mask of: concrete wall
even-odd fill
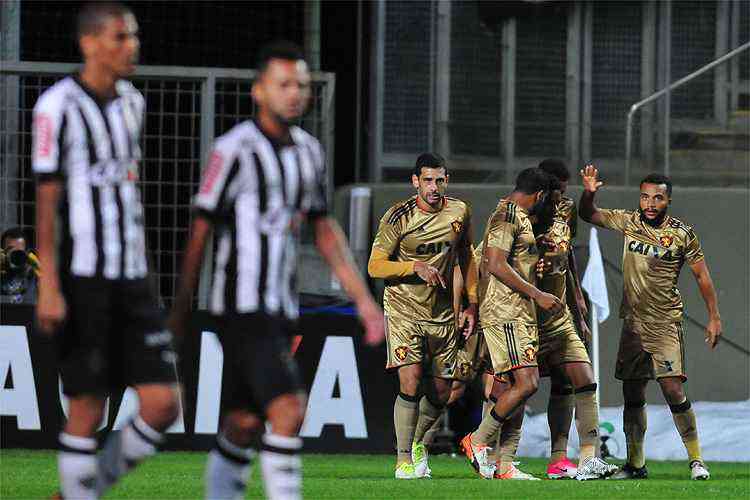
[[[674,188],[671,214],[693,225],[700,239],[717,289],[725,337],[746,349],[750,347],[750,191],[741,189]],[[689,397],[694,400],[725,401],[750,399],[750,358],[727,344],[720,345],[714,352],[706,347],[702,330],[686,320],[685,329]],[[615,270],[607,268],[611,315],[600,327],[601,351],[601,397],[603,405],[618,405],[622,402],[619,384],[614,378],[614,369],[621,324],[618,314],[621,296],[622,278]],[[471,202],[474,209],[475,239],[481,240],[485,224],[498,199],[510,192],[511,186],[494,185],[454,184],[449,187],[449,194]],[[410,184],[399,184],[372,184],[372,229],[374,234],[380,217],[391,204],[413,194]],[[680,278],[680,286],[686,306],[686,314],[705,325],[707,317],[705,306],[687,265]],[[637,208],[639,190],[632,188],[604,187],[598,197],[598,205],[609,208]],[[620,269],[622,254],[622,235],[601,229],[600,242],[604,258]],[[348,194],[350,186],[336,192],[336,213],[344,228],[348,227]],[[587,246],[591,226],[581,220],[576,246]],[[654,403],[663,401],[655,383],[649,385],[648,400]],[[578,250],[581,273],[585,267],[589,252],[585,247]],[[546,398],[538,395],[531,404],[536,411],[544,407]],[[573,186],[567,194],[577,200],[582,190]],[[544,385],[539,395],[547,395]]]

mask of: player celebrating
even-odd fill
[[[586,348],[574,325],[573,315],[566,302],[567,289],[572,277],[569,265],[571,242],[576,230],[576,210],[574,201],[562,195],[566,190],[569,173],[564,163],[559,160],[547,159],[540,164],[540,168],[550,174],[559,185],[559,189],[554,190],[545,204],[551,206],[552,212],[548,217],[543,216],[534,227],[545,263],[538,286],[542,290],[556,296],[563,303],[563,308],[555,313],[538,310],[540,348],[537,356],[541,375],[551,375],[552,381],[548,415],[552,447],[552,452],[547,474],[552,479],[574,477],[578,480],[600,479],[608,477],[617,471],[617,467],[606,463],[595,455],[595,449],[599,442],[599,419],[596,398],[596,384]],[[572,383],[575,405],[577,430],[580,441],[579,462],[577,468],[566,457],[568,431],[570,427],[572,408],[564,404],[567,399],[565,394],[568,383]]]
[[[536,361],[538,346],[537,321],[535,303],[543,309],[556,312],[563,308],[559,298],[536,288],[535,268],[539,257],[528,212],[545,198],[550,186],[550,176],[538,168],[529,168],[519,172],[514,190],[508,197],[501,200],[489,220],[482,243],[482,260],[479,267],[479,278],[480,317],[484,336],[496,376],[509,375],[512,387],[503,393],[475,431],[462,440],[461,447],[472,465],[483,478],[493,478],[497,466],[488,458],[488,451],[503,424],[538,388],[539,374]]]
[[[171,333],[165,330],[154,292],[148,278],[142,206],[135,181],[141,154],[139,144],[144,113],[144,98],[125,78],[134,72],[139,50],[138,25],[130,9],[116,3],[94,3],[83,8],[78,15],[78,42],[85,62],[80,74],[62,79],[41,95],[34,109],[33,134],[33,168],[38,178],[36,206],[37,239],[42,272],[36,313],[40,331],[57,335],[59,366],[64,393],[70,398],[68,419],[59,438],[58,467],[63,498],[96,498],[104,493],[117,479],[153,453],[164,438],[162,433],[178,416],[178,401]],[[134,386],[140,400],[139,411],[118,433],[111,433],[97,466],[95,431],[102,419],[106,396],[126,385]]]
[[[417,191],[416,195],[391,207],[382,218],[373,245],[368,267],[370,277],[386,279],[384,306],[387,319],[388,360],[385,368],[398,370],[400,389],[394,405],[394,423],[397,441],[397,461],[395,477],[401,479],[429,477],[430,473],[422,437],[440,416],[450,394],[456,358],[457,340],[450,280],[458,260],[471,261],[470,208],[465,202],[445,195],[448,182],[448,173],[443,157],[426,152],[417,158],[411,182]],[[470,304],[464,314],[472,330],[476,313],[476,287],[469,282],[467,286]],[[420,383],[424,373],[425,384],[421,389],[425,396],[419,399]]]
[[[303,418],[304,401],[296,365],[290,355],[290,323],[299,316],[295,284],[297,230],[304,216],[312,223],[318,249],[355,303],[366,330],[365,341],[373,345],[383,339],[383,317],[356,268],[340,228],[327,214],[323,149],[317,140],[292,123],[304,114],[311,96],[310,73],[299,49],[289,42],[277,42],[261,49],[258,61],[258,75],[251,92],[258,109],[256,119],[242,122],[217,139],[194,203],[196,214],[184,260],[181,284],[170,322],[183,333],[208,236],[215,228],[218,241],[210,307],[220,325],[219,337],[224,351],[223,419],[214,449],[209,454],[206,473],[206,498],[243,498],[253,452],[250,445],[254,436],[263,430],[264,419],[272,428],[261,437],[260,461],[268,499],[293,499],[301,497],[301,439],[297,434]]]
[[[588,222],[604,228],[620,231],[624,234],[623,265],[624,288],[620,316],[624,320],[617,360],[615,377],[623,381],[624,409],[623,424],[627,442],[627,463],[613,478],[647,478],[643,443],[646,430],[645,390],[649,379],[656,379],[671,410],[676,427],[686,447],[692,479],[705,480],[711,477],[701,457],[696,418],[684,391],[685,373],[682,321],[683,304],[677,283],[681,268],[686,261],[694,275],[708,310],[709,322],[705,332],[707,345],[713,349],[719,341],[722,330],[715,289],[698,239],[692,227],[666,213],[671,202],[672,185],[669,178],[658,174],[647,175],[640,183],[640,202],[638,211],[599,209],[594,204],[595,193],[604,184],[597,179],[598,171],[594,166],[588,165],[581,171],[584,189],[581,199],[581,217]]]

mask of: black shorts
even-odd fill
[[[67,318],[62,330],[57,337],[58,358],[64,393],[69,396],[84,395],[98,395],[105,396],[124,387],[152,383],[173,383],[177,380],[175,367],[176,356],[173,350],[171,332],[165,330],[162,312],[158,309],[156,295],[148,279],[128,280],[112,280],[73,277],[62,279],[63,292],[67,305]]]
[[[296,394],[304,391],[297,365],[291,353],[291,339],[293,324],[284,317],[262,313],[251,313],[247,314],[229,314],[218,318],[219,330],[219,339],[223,348],[224,358],[222,382],[222,406],[224,410],[245,410],[260,415],[264,414],[268,404],[277,397],[287,394]]]

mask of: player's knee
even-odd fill
[[[529,398],[537,392],[539,385],[539,377],[526,377],[517,381],[520,390],[523,398]]]
[[[145,421],[158,430],[162,430],[168,427],[178,418],[180,409],[178,392],[176,388],[169,386],[156,385],[139,390],[140,403],[142,407],[141,412]]]
[[[293,436],[297,434],[304,418],[304,409],[302,399],[295,395],[288,394],[277,398],[270,403],[267,410],[267,416],[274,433],[286,436]]]

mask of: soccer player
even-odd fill
[[[78,42],[85,61],[81,72],[60,80],[40,96],[33,111],[33,169],[37,177],[36,219],[38,252],[43,270],[36,313],[40,331],[56,337],[63,391],[70,399],[68,419],[59,438],[58,467],[63,498],[96,498],[104,493],[117,479],[153,453],[164,439],[163,432],[176,418],[179,410],[171,332],[165,330],[148,274],[142,208],[136,181],[141,154],[139,144],[144,113],[144,97],[125,79],[134,72],[139,50],[138,25],[130,9],[116,3],[96,3],[85,6],[78,15]],[[97,465],[97,441],[94,433],[101,422],[106,396],[127,385],[133,386],[140,400],[139,411],[119,433],[111,433]]]
[[[540,347],[537,356],[541,376],[550,375],[552,381],[548,412],[552,450],[547,476],[552,479],[574,477],[578,480],[601,479],[608,477],[617,471],[617,467],[607,463],[597,457],[595,451],[599,441],[599,420],[596,396],[596,383],[586,348],[575,327],[573,316],[566,299],[568,289],[572,279],[570,265],[572,239],[575,235],[577,219],[575,201],[563,196],[569,179],[569,171],[561,160],[548,159],[540,163],[540,168],[552,176],[558,188],[552,191],[545,204],[552,209],[548,216],[543,209],[541,219],[533,226],[545,263],[541,268],[540,289],[556,296],[564,306],[559,312],[551,313],[541,309],[537,311]],[[580,443],[578,466],[573,465],[566,457],[567,439],[572,417],[573,401],[576,414],[576,425]],[[572,387],[572,395],[568,392],[567,387]]]
[[[317,248],[353,300],[366,330],[365,341],[375,345],[384,337],[382,314],[356,268],[339,225],[327,213],[324,155],[319,141],[293,123],[305,113],[311,96],[311,76],[300,49],[288,42],[274,42],[260,50],[257,65],[258,75],[252,87],[252,96],[257,106],[257,118],[242,122],[217,139],[194,201],[195,215],[182,269],[182,280],[169,323],[182,335],[200,270],[205,245],[212,231],[216,232],[217,246],[209,309],[220,325],[219,337],[224,351],[222,394],[223,417],[214,449],[209,453],[206,470],[206,498],[243,498],[254,450],[250,447],[254,437],[263,430],[264,420],[271,428],[261,436],[260,464],[268,499],[293,499],[301,497],[301,438],[297,436],[304,412],[303,388],[295,362],[290,354],[290,331],[299,309],[296,289],[296,249],[299,225],[306,219],[313,227]]]
[[[440,416],[450,396],[452,379],[454,375],[458,334],[454,318],[451,278],[458,260],[471,261],[471,213],[468,203],[445,195],[449,177],[444,159],[436,154],[426,153],[418,156],[411,179],[416,195],[391,207],[381,219],[368,264],[370,277],[386,279],[386,286],[383,300],[387,323],[387,370],[398,370],[399,392],[394,405],[394,423],[397,441],[397,459],[395,478],[410,479],[430,476],[423,436]],[[469,323],[468,332],[473,329],[476,313],[476,280],[472,286],[467,275],[467,287],[470,303],[464,314]]]
[[[535,270],[538,259],[538,252],[528,212],[543,200],[549,190],[550,176],[536,167],[519,172],[514,190],[507,197],[502,199],[489,219],[482,243],[482,258],[479,269],[480,320],[495,374],[499,377],[505,375],[511,380],[511,388],[505,391],[474,432],[467,435],[461,442],[461,447],[475,470],[483,477],[489,479],[495,475],[496,465],[487,454],[502,425],[538,388],[539,375],[536,360],[538,345],[537,321],[535,304],[544,309],[555,312],[563,306],[558,298],[536,288]]]
[[[693,273],[708,310],[709,321],[705,333],[705,341],[712,350],[721,337],[722,328],[715,289],[697,236],[692,227],[667,213],[671,202],[672,184],[668,177],[651,173],[640,182],[639,210],[616,210],[597,208],[594,203],[595,194],[603,183],[598,178],[598,170],[592,165],[588,165],[581,171],[584,189],[580,202],[581,216],[584,220],[601,227],[624,233],[623,266],[624,288],[620,316],[624,320],[614,376],[623,382],[624,408],[623,423],[627,444],[627,462],[615,478],[634,479],[647,477],[643,440],[646,430],[645,388],[649,380],[656,379],[672,412],[674,422],[687,451],[692,480],[706,480],[711,476],[702,459],[695,414],[683,388],[686,380],[682,320],[683,304],[677,284],[681,268],[686,262]]]

